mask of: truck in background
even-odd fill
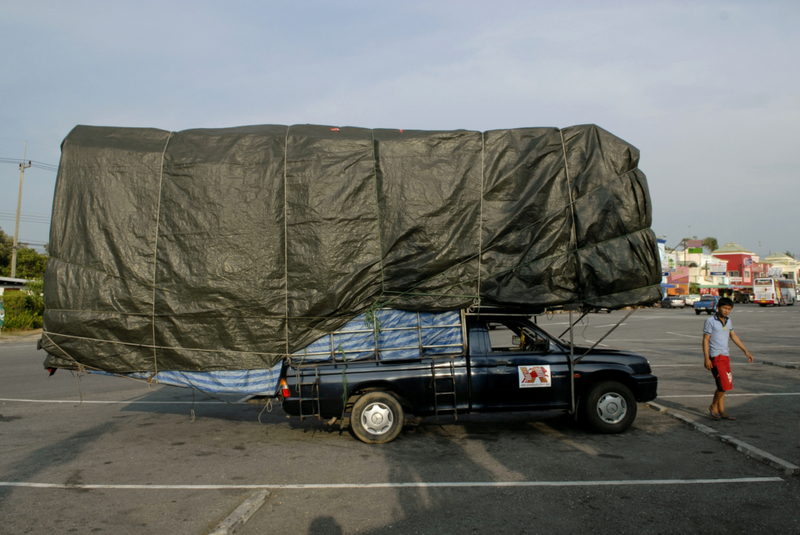
[[[698,315],[702,312],[705,312],[710,315],[716,312],[717,307],[720,297],[715,295],[705,294],[697,301],[692,305],[696,315]]]

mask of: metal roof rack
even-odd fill
[[[561,305],[545,307],[543,306],[515,307],[505,306],[503,307],[495,306],[473,305],[466,310],[466,315],[482,315],[505,316],[526,316],[541,315],[555,311],[579,311],[587,309],[596,308],[580,303],[569,303]]]

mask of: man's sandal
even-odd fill
[[[708,411],[710,414],[711,418],[715,419],[719,419],[723,418],[719,413],[712,411],[709,407]]]
[[[736,417],[725,415],[727,414],[721,414],[718,416],[722,419],[727,420],[736,420]]]

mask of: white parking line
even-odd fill
[[[633,342],[640,342],[638,343],[647,342],[672,342],[681,341],[674,338],[654,339],[637,339],[621,338],[617,338],[613,336],[609,336],[608,340],[615,342],[613,343],[622,342],[628,343]]]
[[[210,401],[197,402],[187,401],[119,401],[75,400],[48,400],[22,399],[0,398],[0,402],[44,403],[58,403],[81,404],[169,404],[174,404],[215,405],[238,404],[238,402]]]
[[[596,342],[593,340],[587,339],[583,339],[587,342],[594,344]],[[601,347],[611,347],[609,346],[601,343],[597,345]]]
[[[702,338],[702,336],[696,335],[687,335],[679,333],[671,332],[667,332],[667,334],[671,334],[673,335],[686,337],[691,338]]]
[[[110,489],[119,490],[215,490],[238,489],[367,489],[390,488],[454,488],[477,487],[564,487],[587,486],[617,486],[632,485],[636,486],[713,484],[780,482],[784,480],[779,477],[753,477],[749,478],[705,479],[669,479],[635,480],[577,481],[518,481],[496,482],[426,482],[345,484],[296,484],[226,485],[160,485],[90,484],[78,485],[53,483],[7,482],[0,481],[0,487],[15,487],[65,489],[100,490]]]
[[[683,318],[676,316],[665,314],[659,314],[661,315],[640,316],[633,315],[628,321],[647,321],[651,320],[672,319],[689,319],[692,317],[688,316]]]

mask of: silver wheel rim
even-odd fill
[[[366,407],[361,416],[361,423],[365,430],[371,434],[376,435],[386,434],[393,425],[394,419],[392,410],[386,405],[382,403],[373,403]]]
[[[624,418],[627,412],[627,405],[624,397],[617,393],[609,392],[600,397],[597,403],[597,411],[598,415],[603,422],[611,424],[615,424],[621,422]]]

